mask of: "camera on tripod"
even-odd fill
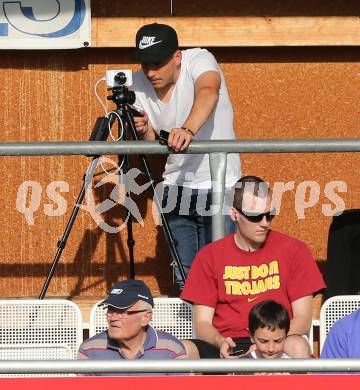
[[[120,87],[120,86],[129,87],[133,85],[132,71],[130,70],[107,70],[106,73],[106,83],[109,88]]]
[[[134,91],[129,91],[128,87],[133,85],[132,70],[106,70],[106,81],[108,88],[112,90],[112,95],[106,98],[115,102],[118,108],[127,104],[131,105],[135,102],[136,98]]]
[[[117,108],[126,104],[132,105],[135,101],[136,97],[134,92],[128,90],[128,87],[133,85],[132,70],[106,70],[106,81],[108,88],[112,90],[112,95],[107,97],[108,100],[112,100],[117,106]]]

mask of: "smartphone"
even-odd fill
[[[241,349],[237,349],[236,346],[229,355],[232,356],[238,356],[243,354],[247,352],[246,350],[242,348]]]
[[[169,132],[168,132],[164,130],[160,130],[159,139],[160,144],[165,145],[169,144],[168,143],[168,140]]]
[[[232,348],[231,352],[228,354],[231,356],[238,356],[247,353],[249,349],[252,344],[250,338],[235,338],[234,340],[236,344],[236,346]]]

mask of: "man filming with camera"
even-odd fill
[[[196,48],[185,50],[179,50],[176,31],[168,25],[154,23],[141,27],[136,35],[136,48],[132,58],[141,64],[141,70],[134,74],[133,87],[136,94],[136,101],[134,105],[141,113],[141,117],[134,117],[136,129],[142,140],[155,140],[161,129],[168,131],[168,146],[178,152],[184,152],[193,140],[222,140],[235,138],[233,127],[233,111],[223,74],[213,55],[205,49]],[[208,154],[169,154],[163,175],[164,182],[163,209],[168,221],[171,232],[178,245],[177,250],[186,276],[189,270],[195,254],[207,243],[211,242],[211,217],[207,211],[211,203],[211,181]],[[229,191],[241,175],[239,154],[227,154],[226,187]],[[227,233],[235,228],[227,217]],[[176,268],[176,276],[178,284],[182,289],[183,283]],[[171,204],[175,206],[166,207]]]

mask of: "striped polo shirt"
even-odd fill
[[[185,356],[185,349],[181,341],[172,335],[163,331],[157,330],[148,325],[146,338],[144,344],[135,357],[136,360],[143,359],[147,360],[164,359],[173,359]],[[117,342],[109,337],[107,331],[104,331],[81,343],[78,353],[78,359],[111,360],[121,359],[126,360],[127,358],[122,352]],[[116,373],[112,374],[106,373],[98,373],[95,375],[125,375],[122,373]]]

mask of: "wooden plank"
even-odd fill
[[[313,311],[312,318],[318,320],[320,317],[320,312],[323,301],[323,294],[318,294],[314,296],[314,297],[312,305],[313,307]]]
[[[142,25],[155,22],[168,24],[174,27],[178,32],[180,46],[184,47],[191,46],[210,47],[245,46],[323,46],[360,45],[360,18],[353,16],[340,17],[187,17],[153,18],[123,17],[111,18],[100,17],[92,19],[92,47],[134,47],[135,33]]]

